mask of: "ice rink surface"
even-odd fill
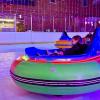
[[[8,52],[4,53],[0,53],[0,100],[100,100],[100,91],[98,91],[91,93],[81,95],[67,96],[54,96],[44,95],[33,93],[28,92],[24,90],[17,86],[16,85],[11,78],[9,73],[10,67],[11,64],[14,59],[20,55],[25,54],[22,52]]]

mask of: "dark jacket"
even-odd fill
[[[87,45],[78,43],[74,45],[73,44],[72,48],[68,49],[64,51],[64,55],[76,55],[85,53],[86,49],[87,49]]]

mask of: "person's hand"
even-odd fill
[[[60,50],[59,55],[63,55],[65,54],[61,51]]]
[[[53,54],[48,50],[46,50],[47,54],[48,55]]]

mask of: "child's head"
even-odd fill
[[[78,35],[77,35],[73,37],[72,40],[72,44],[74,45],[78,43],[79,41],[80,43],[81,37]]]

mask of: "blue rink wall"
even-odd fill
[[[62,34],[62,32],[1,32],[0,35],[0,52],[4,52],[13,51],[17,50],[17,51],[19,50],[23,50],[28,47],[36,47],[40,49],[54,49],[56,48],[54,44],[55,41],[59,40]],[[69,37],[72,37],[78,34],[79,35],[82,37],[84,37],[89,33],[87,32],[69,32],[67,33]],[[37,44],[39,43],[35,44],[31,44],[31,42],[40,42],[38,43],[44,42],[44,44]],[[15,43],[12,45],[8,45],[8,43],[12,43],[10,44]],[[29,44],[24,44],[24,43],[28,43]],[[15,44],[18,43],[20,44]],[[48,42],[50,43],[47,43]]]

